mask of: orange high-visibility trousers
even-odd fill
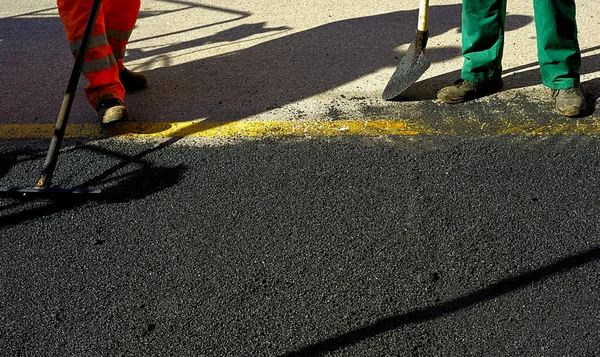
[[[130,34],[136,22],[140,6],[140,0],[103,0],[95,27],[92,33],[84,63],[83,72],[89,83],[85,89],[85,94],[90,104],[94,107],[103,99],[114,98],[124,100],[125,91],[119,79],[119,71],[125,68],[122,61]],[[74,57],[76,57],[92,7],[93,0],[57,0],[59,14],[64,26],[67,38]]]

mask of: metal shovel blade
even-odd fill
[[[423,73],[430,67],[431,63],[426,57],[423,50],[424,46],[419,49],[416,49],[416,42],[412,43],[393,74],[383,92],[382,96],[384,100],[391,100],[399,96],[420,78]]]

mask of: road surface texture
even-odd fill
[[[145,72],[151,84],[145,92],[126,95],[133,121],[102,129],[84,98],[82,79],[53,181],[54,186],[102,189],[97,196],[0,197],[0,356],[600,356],[600,118],[596,109],[600,95],[599,2],[588,0],[577,1],[583,63],[582,76],[589,110],[580,118],[566,119],[556,116],[548,90],[542,87],[536,60],[532,3],[509,2],[504,63],[506,85],[503,92],[462,105],[446,106],[435,99],[436,90],[458,78],[460,67],[460,1],[431,2],[428,53],[433,65],[399,101],[383,102],[380,94],[415,34],[418,3],[373,1],[290,2],[258,0],[223,5],[220,1],[144,0],[127,56],[129,68]],[[53,0],[24,0],[0,5],[0,186],[29,187],[37,181],[73,61]]]

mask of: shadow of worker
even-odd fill
[[[185,128],[190,132],[208,129],[207,123],[214,126],[239,120],[308,98],[346,84],[385,68],[395,67],[400,56],[395,48],[414,40],[417,9],[327,23],[312,29],[295,33],[256,45],[247,49],[177,65],[150,70],[147,74],[154,84],[141,100],[145,102],[140,117],[151,118],[155,121],[204,119],[202,126]],[[431,14],[440,18],[431,33],[443,33],[459,27],[460,21],[461,5],[432,6]],[[433,48],[430,52],[435,61],[443,61],[456,56],[460,53],[457,46]],[[529,17],[521,16],[521,26],[530,21]],[[382,91],[385,83],[381,83]]]

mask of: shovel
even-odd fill
[[[18,188],[14,187],[0,187],[0,193],[27,196],[53,196],[57,194],[99,194],[101,190],[87,189],[67,188],[51,187],[51,182],[64,136],[70,112],[84,62],[92,32],[98,16],[102,0],[94,0],[78,53],[75,60],[62,104],[55,127],[54,132],[40,176],[35,187]]]
[[[420,0],[419,15],[416,38],[414,43],[412,43],[393,74],[383,92],[382,96],[384,100],[391,100],[399,96],[408,88],[417,81],[420,77],[430,66],[430,61],[426,58],[424,53],[428,38],[428,27],[427,29],[429,6],[429,0]]]

